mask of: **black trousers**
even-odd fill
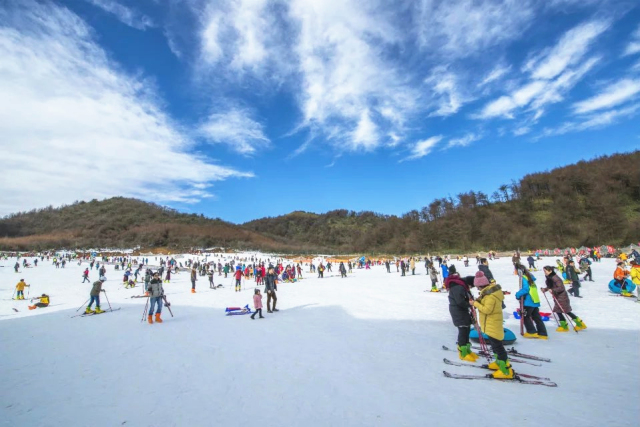
[[[566,321],[565,317],[564,317],[563,313],[557,313],[558,317],[560,321]],[[578,317],[571,312],[567,312],[569,313],[565,313],[572,319],[574,320]]]
[[[470,326],[458,326],[458,338],[457,342],[458,346],[463,346],[469,343]]]
[[[492,349],[493,353],[497,355],[497,359],[504,361],[507,361],[508,356],[503,344],[501,340],[496,339],[492,337],[489,337],[490,344]]]
[[[540,315],[538,307],[524,307],[525,311],[523,320],[527,333],[534,334],[532,333],[537,333],[542,336],[547,336],[546,327]]]

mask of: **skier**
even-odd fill
[[[270,313],[280,311],[276,308],[277,298],[276,294],[277,288],[277,276],[275,273],[274,268],[270,265],[267,276],[265,278],[265,290],[267,294],[267,312]],[[273,300],[273,308],[271,308],[271,300]]]
[[[343,262],[340,262],[339,269],[339,270],[341,274],[341,278],[343,278],[347,277],[347,273],[346,268]]]
[[[98,314],[104,312],[100,307],[100,292],[104,292],[102,288],[103,283],[106,281],[106,277],[101,276],[98,281],[94,282],[92,288],[90,292],[90,300],[89,304],[86,308],[85,313],[87,314],[94,313]],[[96,307],[95,311],[90,308],[95,301]]]
[[[478,333],[486,334],[489,338],[493,353],[496,354],[496,360],[490,363],[488,368],[494,370],[493,377],[497,379],[513,379],[514,373],[507,356],[507,353],[502,342],[504,338],[502,303],[504,299],[504,295],[499,284],[494,283],[489,285],[479,284],[480,296],[474,301],[472,297],[468,302],[478,309],[480,314],[479,324],[481,329]]]
[[[477,269],[483,272],[485,277],[489,280],[490,283],[493,282],[495,283],[495,280],[489,268],[487,259],[485,258],[481,258],[480,260],[480,264]]]
[[[452,274],[445,282],[445,286],[449,291],[448,299],[449,301],[449,310],[453,323],[458,329],[457,347],[459,354],[459,358],[466,361],[475,362],[479,356],[472,352],[469,340],[470,328],[472,321],[470,310],[470,301],[472,301],[472,295],[468,283],[464,281],[456,274]],[[455,271],[454,265],[452,266],[453,273]]]
[[[323,278],[324,267],[322,263],[320,263],[317,269],[318,273],[318,278]]]
[[[194,266],[191,270],[191,274],[190,277],[192,286],[191,291],[191,293],[196,293],[195,287],[195,283],[197,280],[197,271],[195,267]]]
[[[446,261],[443,261],[440,265],[440,266],[442,270],[442,275],[443,279],[445,282],[446,284],[446,279],[448,278],[449,272]],[[446,285],[445,286],[446,288]]]
[[[386,260],[385,263],[386,269],[388,274],[389,272],[390,274],[390,265],[389,260]]]
[[[593,282],[591,266],[591,262],[587,256],[584,256],[580,261],[580,267],[583,272],[585,272],[585,275],[582,280],[585,281],[587,280],[587,276],[589,281]]]
[[[210,288],[215,290],[216,289],[214,283],[214,273],[212,268],[211,270],[209,270],[207,274],[209,281]]]
[[[536,269],[535,264],[535,260],[531,254],[530,254],[527,259],[528,263],[528,267],[530,270],[534,270]]]
[[[415,261],[413,257],[411,258],[410,259],[410,268],[412,272],[412,275],[415,275]]]
[[[31,310],[35,309],[40,306],[42,308],[47,307],[50,303],[50,301],[49,296],[43,293],[40,297],[33,298],[39,300],[39,302],[34,304],[34,305],[28,307],[30,311]]]
[[[19,262],[16,262],[16,264],[14,266],[15,273],[18,273],[19,271],[20,266]]]
[[[16,286],[17,294],[15,299],[18,300],[24,300],[24,288],[27,287],[31,287],[25,283],[24,279],[20,279]]]
[[[251,320],[255,320],[256,313],[257,314],[259,314],[259,318],[265,318],[262,314],[262,296],[260,292],[260,289],[256,288],[254,291],[254,294],[253,298],[255,311],[254,312],[251,316]]]
[[[153,324],[154,306],[158,306],[157,307],[155,318],[156,323],[162,323],[161,315],[164,292],[162,284],[162,279],[157,272],[149,283],[146,289],[150,298],[149,299],[148,324]]]
[[[432,263],[429,274],[432,284],[431,292],[440,292],[437,287],[438,278],[438,274],[436,269],[435,268]]]
[[[539,313],[540,301],[537,287],[535,283],[535,277],[520,264],[519,268],[522,273],[522,288],[514,295],[517,300],[524,298],[523,304],[524,312],[519,314],[523,317],[523,320],[526,331],[523,336],[527,338],[543,339],[544,340],[548,339],[547,331],[543,321]]]
[[[575,330],[587,329],[586,325],[582,320],[572,313],[569,297],[566,291],[563,281],[555,272],[554,266],[546,266],[542,269],[546,277],[546,288],[541,289],[544,292],[551,291],[555,301],[552,311],[557,314],[560,321],[560,326],[555,330],[558,332],[568,332],[568,326],[564,315],[565,313],[576,322]]]
[[[235,291],[237,292],[241,291],[241,282],[243,275],[242,269],[240,267],[238,268],[237,268],[235,274],[234,272],[235,282]]]
[[[170,283],[171,277],[171,267],[168,267],[167,272],[165,278],[165,283]]]
[[[636,289],[638,293],[638,297],[636,301],[638,303],[640,303],[640,261],[636,258],[635,258],[631,260],[631,268],[630,275],[632,282],[636,285]]]
[[[573,260],[569,260],[566,270],[567,278],[572,284],[572,287],[568,291],[569,294],[576,297],[581,298],[579,294],[580,282],[578,272],[576,271],[575,264]]]

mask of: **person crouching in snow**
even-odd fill
[[[20,300],[24,300],[24,288],[30,286],[25,283],[24,279],[21,279],[17,284],[16,286],[17,294],[15,299]]]
[[[100,292],[104,292],[102,289],[102,284],[106,281],[106,277],[101,276],[98,281],[94,282],[92,288],[90,292],[90,300],[89,304],[86,308],[85,313],[89,314],[94,313],[98,314],[104,312],[100,307]],[[94,302],[96,303],[96,308],[94,312],[91,308]]]
[[[494,370],[493,377],[497,379],[512,379],[514,374],[507,356],[507,353],[502,342],[504,338],[503,319],[502,304],[504,299],[504,295],[499,284],[484,284],[484,281],[477,280],[480,295],[475,301],[471,298],[468,302],[478,309],[479,313],[479,323],[481,330],[477,332],[486,334],[489,338],[493,353],[496,354],[496,360],[488,365],[489,369]]]
[[[251,315],[251,319],[254,320],[257,313],[258,315],[259,313],[259,318],[265,318],[262,314],[262,296],[259,289],[256,288],[254,292],[254,296],[253,297],[255,312]]]
[[[523,335],[525,338],[548,339],[547,331],[543,321],[539,313],[540,301],[537,287],[535,283],[535,277],[520,264],[517,268],[522,272],[522,288],[514,295],[517,300],[524,298],[523,305],[524,312],[519,314],[523,317],[523,322],[527,332]]]
[[[475,362],[479,356],[471,351],[471,345],[469,341],[470,328],[472,321],[469,301],[473,298],[468,284],[457,275],[455,266],[451,266],[450,272],[453,273],[445,280],[445,286],[449,291],[448,299],[449,301],[449,310],[453,323],[458,329],[458,334],[457,345],[460,359],[466,361]]]
[[[560,321],[560,326],[555,330],[558,332],[568,332],[569,330],[564,314],[568,315],[576,323],[575,330],[587,329],[586,325],[582,320],[572,313],[572,309],[570,304],[570,300],[564,285],[563,281],[555,272],[554,267],[550,266],[546,266],[542,269],[546,277],[546,288],[541,289],[544,292],[551,291],[554,298],[555,303],[552,311],[557,314]]]
[[[36,297],[35,299],[39,300],[39,302],[33,305],[28,307],[30,311],[39,307],[42,308],[46,307],[50,304],[50,300],[48,295],[44,294],[43,293],[41,297]]]
[[[162,284],[162,279],[157,272],[149,283],[147,287],[147,291],[149,295],[149,300],[148,323],[152,324],[153,322],[154,306],[158,305],[157,306],[157,310],[155,316],[155,321],[158,323],[162,323],[161,315],[164,291]]]

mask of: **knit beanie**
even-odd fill
[[[474,281],[474,285],[476,288],[480,288],[489,285],[489,281],[486,277],[482,271],[477,271],[475,275]]]

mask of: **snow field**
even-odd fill
[[[265,320],[252,320],[247,316],[224,316],[224,307],[252,305],[254,283],[243,283],[243,292],[233,292],[233,277],[213,276],[226,287],[210,291],[206,277],[198,277],[197,294],[191,294],[188,271],[179,272],[164,286],[175,317],[163,308],[163,325],[140,322],[146,298],[132,299],[142,288],[125,289],[121,286],[122,272],[109,265],[105,287],[112,306],[122,310],[97,316],[70,318],[88,297],[91,283],[81,284],[84,267],[73,262],[58,270],[45,261],[16,275],[13,271],[14,258],[0,263],[0,337],[2,344],[0,395],[0,426],[223,426],[252,423],[268,426],[457,426],[461,423],[477,426],[522,425],[637,426],[640,376],[637,369],[640,352],[640,305],[623,297],[610,297],[607,286],[616,265],[609,258],[592,266],[595,282],[582,282],[581,299],[570,298],[574,311],[589,327],[580,333],[555,333],[555,321],[546,322],[550,337],[546,342],[519,338],[515,345],[518,351],[552,358],[540,367],[514,364],[515,371],[549,377],[560,385],[556,388],[487,381],[454,380],[443,377],[442,371],[482,375],[482,370],[444,365],[442,358],[457,360],[457,354],[441,350],[442,344],[454,348],[457,332],[449,317],[447,295],[429,293],[430,281],[422,263],[417,264],[417,276],[400,277],[393,265],[391,274],[382,266],[359,270],[342,280],[336,266],[321,279],[303,269],[303,281],[278,284],[278,313],[266,314],[266,294],[263,298]],[[513,318],[518,280],[513,274],[509,258],[489,262],[495,278],[512,295],[506,296],[505,325],[519,335],[519,321]],[[16,282],[23,276],[31,286],[30,295],[50,294],[52,307],[28,311],[26,301],[10,301]],[[453,261],[462,275],[472,275],[477,270],[473,259],[468,269]],[[538,266],[555,265],[555,258],[545,258]],[[540,270],[534,273],[540,286],[545,278]],[[90,274],[91,282],[98,278],[95,268]],[[543,297],[541,310],[550,312]],[[102,309],[109,307],[102,297]]]

